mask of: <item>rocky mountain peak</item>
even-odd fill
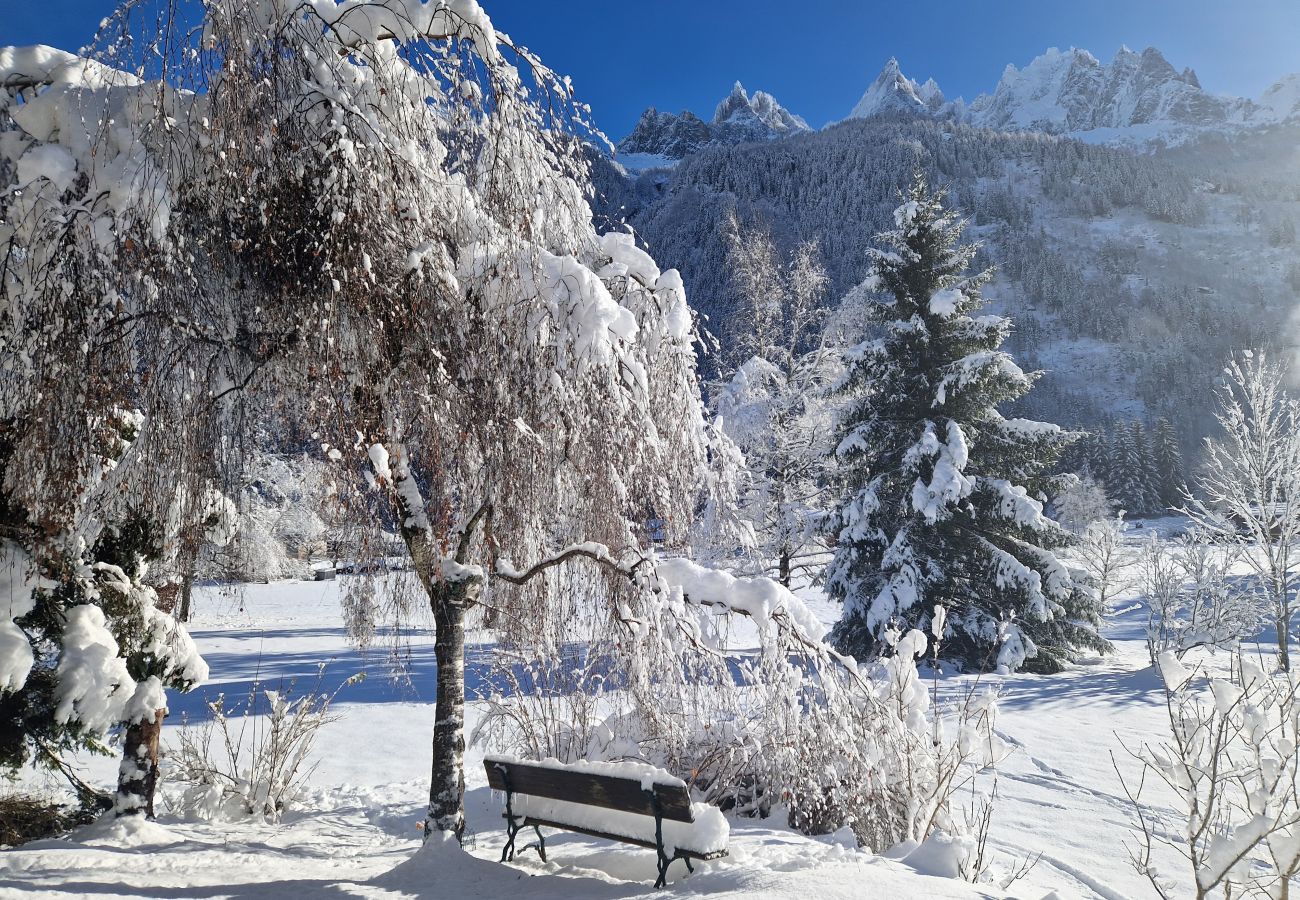
[[[802,118],[789,112],[769,93],[757,91],[750,95],[738,80],[726,98],[716,107],[712,121],[707,123],[687,110],[676,115],[657,112],[653,107],[645,111],[633,131],[617,145],[620,154],[651,154],[672,159],[679,159],[709,144],[732,144],[775,139],[812,130]]]

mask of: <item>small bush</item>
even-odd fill
[[[255,682],[244,702],[227,710],[224,694],[208,705],[213,719],[198,726],[185,726],[180,730],[175,751],[170,754],[170,777],[186,787],[179,800],[169,800],[169,806],[182,816],[204,820],[258,818],[277,823],[315,767],[309,758],[319,728],[339,718],[328,711],[340,689],[361,680],[361,675],[352,676],[330,695],[319,690],[325,669],[322,665],[314,691],[294,698],[292,684],[273,691]],[[259,710],[259,697],[265,701]]]

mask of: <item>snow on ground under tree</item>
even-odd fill
[[[1106,630],[1117,651],[1054,676],[984,676],[1002,690],[998,733],[1015,750],[1000,769],[991,841],[1003,871],[1039,853],[1039,862],[1007,891],[927,874],[936,863],[921,851],[905,861],[859,852],[846,835],[810,838],[789,830],[780,814],[764,821],[730,817],[730,856],[701,864],[689,878],[682,863],[674,863],[667,892],[653,893],[654,852],[554,831],[547,834],[548,864],[527,853],[508,866],[497,862],[504,839],[500,800],[486,787],[481,747],[467,753],[468,855],[434,841],[420,850],[431,754],[433,655],[428,634],[412,642],[409,683],[389,679],[385,650],[364,656],[349,646],[339,615],[341,581],[202,589],[192,633],[212,669],[208,683],[189,696],[174,696],[163,742],[174,736],[182,715],[202,719],[206,702],[220,693],[237,702],[256,680],[273,688],[296,677],[299,690],[312,689],[321,662],[327,663],[322,687],[330,690],[359,671],[368,678],[343,688],[333,708],[343,715],[322,732],[306,797],[277,824],[185,822],[161,803],[159,821],[128,820],[99,822],[65,838],[41,841],[0,853],[0,895],[7,897],[450,897],[609,898],[635,895],[745,897],[987,897],[1132,898],[1148,896],[1149,888],[1128,863],[1129,812],[1112,765],[1111,751],[1126,771],[1136,771],[1120,746],[1158,738],[1166,726],[1159,681],[1148,667],[1141,626],[1145,612],[1130,592],[1117,600]],[[469,694],[485,685],[491,649],[471,636],[466,652]],[[117,760],[110,757],[82,759],[85,774],[102,785],[113,784]],[[810,609],[829,622],[836,612],[816,591],[801,591]],[[965,678],[944,679],[940,691],[959,691]],[[1176,858],[1159,859],[1168,873],[1178,872]],[[166,785],[163,798],[178,796],[178,788]],[[471,706],[470,728],[481,711]]]

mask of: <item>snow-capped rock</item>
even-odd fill
[[[942,107],[944,101],[942,92],[932,78],[922,86],[903,74],[896,58],[891,57],[851,112],[848,118],[867,118],[880,115],[893,114],[930,115]]]
[[[1145,138],[1206,129],[1250,127],[1300,117],[1300,74],[1286,77],[1270,88],[1258,101],[1206,93],[1192,69],[1177,70],[1156,47],[1138,52],[1123,46],[1109,63],[1103,63],[1086,50],[1051,48],[1021,69],[1009,64],[993,92],[981,95],[967,106],[961,99],[949,102],[932,78],[922,84],[906,76],[892,57],[850,113],[849,118],[867,118],[888,113],[933,116],[1004,131],[1038,131],[1056,134],[1102,134],[1121,139],[1126,132]]]
[[[1255,106],[1248,100],[1215,96],[1203,91],[1192,69],[1176,70],[1155,47],[1137,53],[1124,46],[1107,65],[1086,51],[1050,49],[1021,70],[1009,65],[993,94],[982,96],[971,104],[970,117],[974,124],[1002,130],[1029,130],[1064,133],[1155,124],[1206,127],[1246,121]]]
[[[1300,73],[1296,73],[1284,77],[1268,88],[1258,99],[1257,104],[1260,108],[1260,116],[1269,120],[1277,122],[1300,117]]]
[[[684,110],[680,114],[662,113],[653,107],[645,110],[631,133],[619,143],[617,149],[620,154],[651,154],[672,159],[680,159],[694,152],[712,141],[712,133],[709,125],[692,113]]]
[[[730,94],[717,106],[712,122],[707,123],[689,111],[673,114],[659,112],[653,107],[645,111],[631,133],[619,143],[617,148],[620,156],[650,154],[672,160],[680,159],[709,144],[732,144],[775,139],[812,130],[802,118],[789,112],[770,94],[757,90],[751,97],[737,81]]]
[[[740,81],[736,81],[728,97],[717,106],[713,120],[715,126],[731,126],[743,129],[763,131],[765,137],[811,130],[807,123],[800,117],[791,113],[781,106],[772,95],[758,90],[750,98]]]

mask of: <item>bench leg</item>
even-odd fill
[[[537,841],[526,845],[518,850],[520,854],[529,849],[536,850],[542,862],[547,862],[544,838],[540,830],[540,826],[534,824],[532,826],[537,836]]]
[[[537,836],[537,844],[528,846],[535,846],[542,862],[547,862],[544,838],[540,830],[540,826],[534,825],[533,827]]]
[[[689,873],[693,874],[694,870],[693,866],[689,857],[685,856],[679,856],[669,857],[660,849],[658,863],[658,878],[654,886],[657,888],[662,888],[666,886],[666,877],[671,863],[677,859],[681,859],[686,865]]]
[[[519,832],[526,826],[522,824],[516,824],[513,819],[507,819],[507,841],[502,853],[501,862],[513,861],[516,855],[524,852],[529,849],[536,850],[542,862],[547,862],[544,837],[538,825],[532,825],[537,837],[537,842],[528,844],[520,848],[516,848],[516,838]]]
[[[500,862],[512,861],[515,854],[515,839],[520,827],[514,823],[513,818],[507,818],[507,841],[504,847]]]
[[[656,889],[665,887],[667,873],[671,860],[660,849],[658,857],[658,876],[654,886]]]

